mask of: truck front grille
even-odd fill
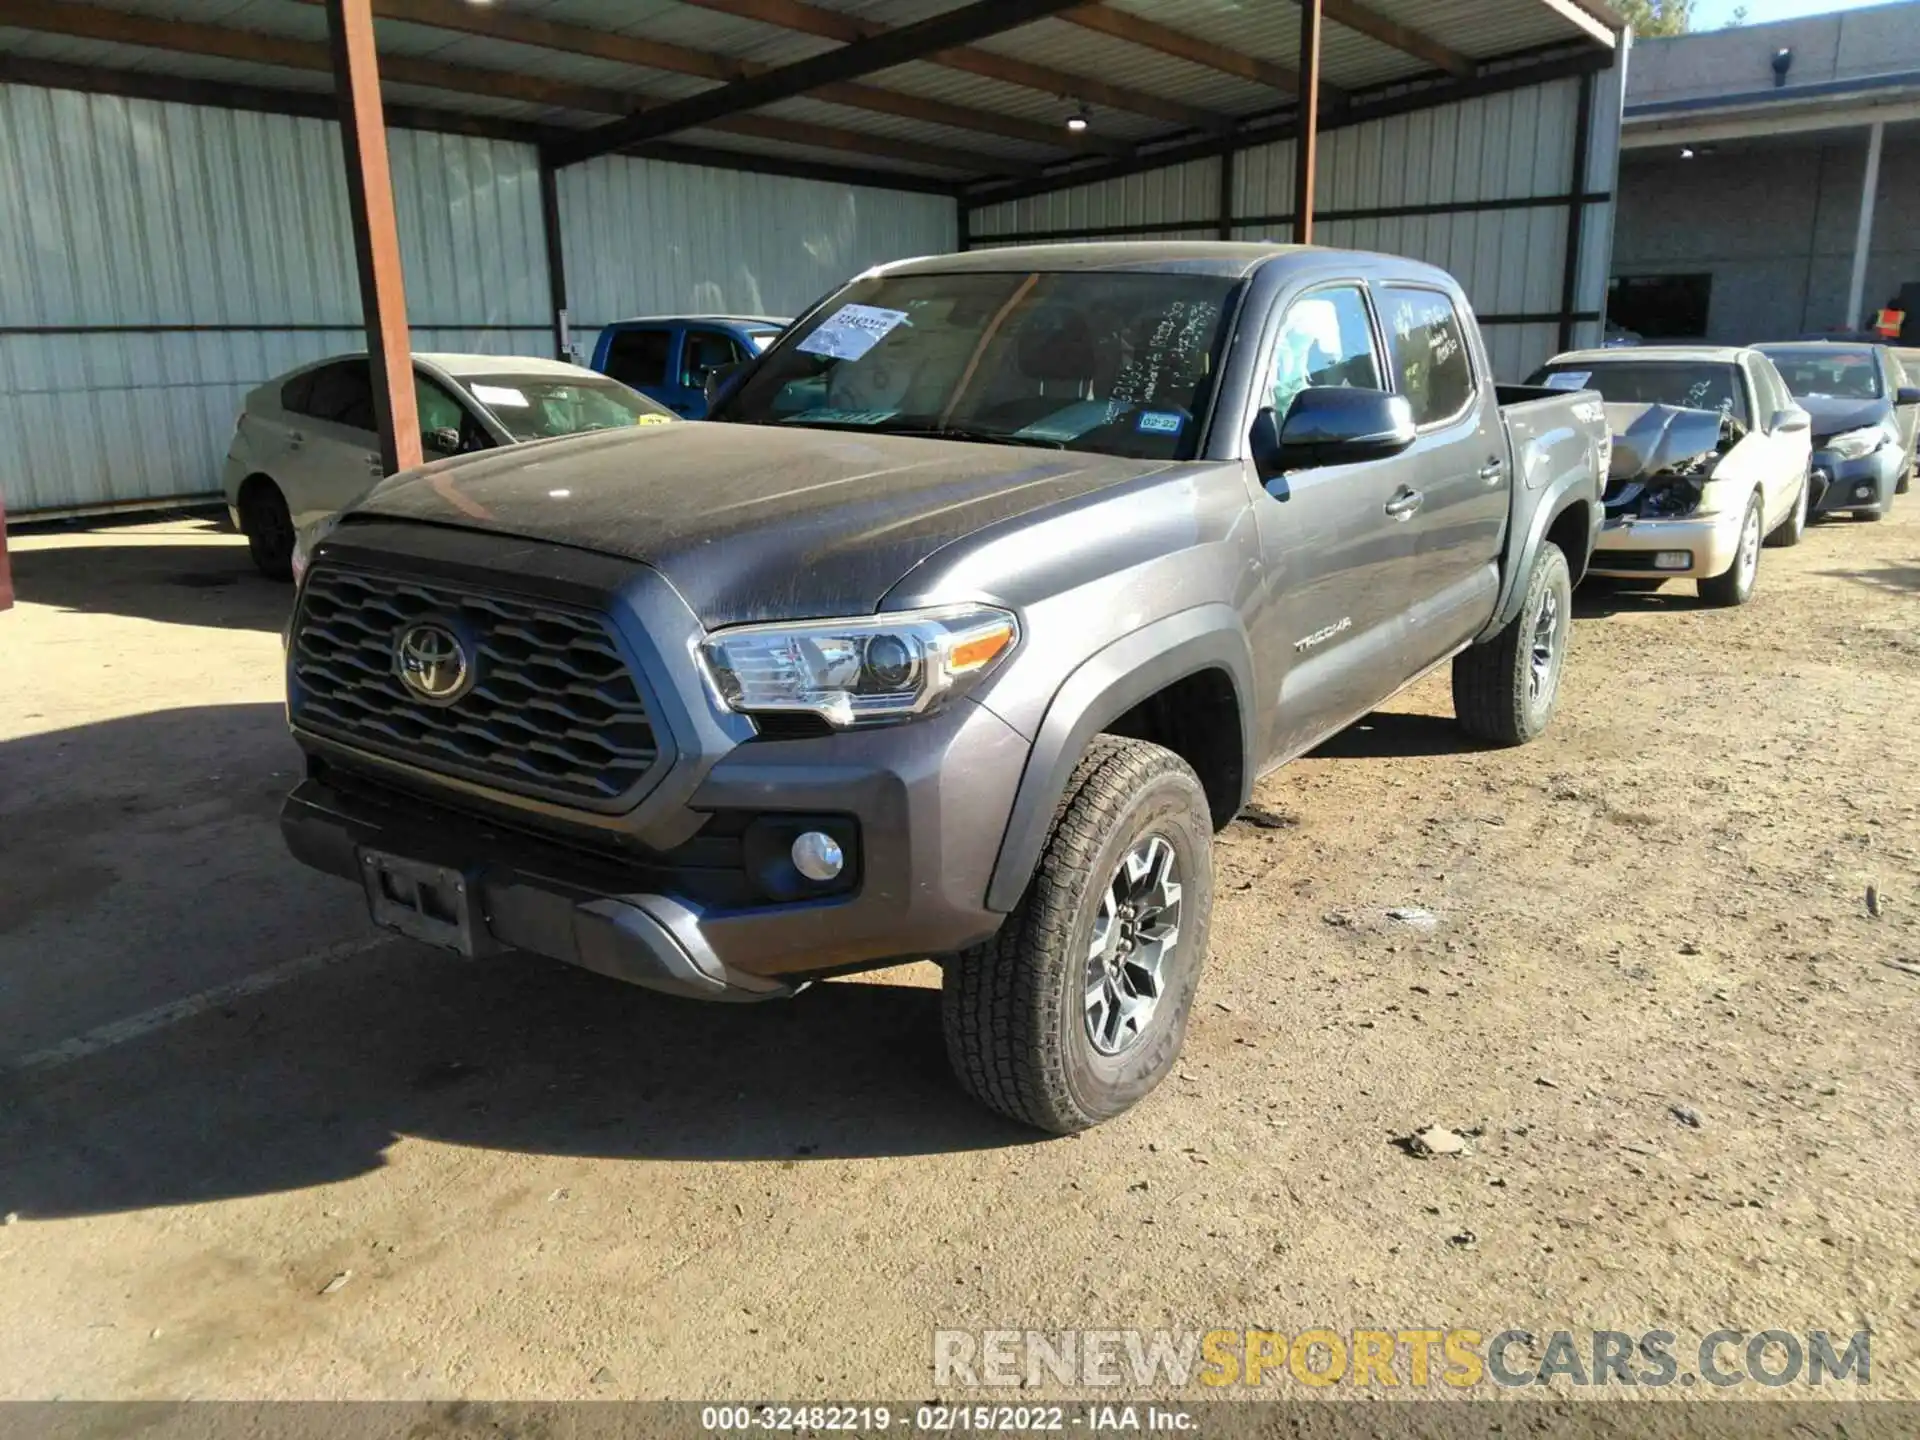
[[[323,563],[308,575],[292,631],[293,720],[303,729],[358,749],[515,792],[605,809],[633,792],[657,759],[656,741],[642,696],[605,620],[594,613],[553,604]],[[433,625],[458,639],[471,674],[468,686],[447,704],[421,697],[402,680],[398,664],[399,641],[418,625]]]

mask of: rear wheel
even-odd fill
[[[1074,1133],[1124,1112],[1151,1091],[1171,1069],[1178,1055],[1206,951],[1212,899],[1211,818],[1203,788],[1191,768],[1173,752],[1139,739],[1098,736],[1073,773],[1042,857],[1025,895],[994,938],[947,961],[941,1002],[947,1050],[958,1080],[978,1101],[1013,1119],[1053,1133]]]
[[[1751,598],[1757,578],[1763,519],[1760,496],[1756,494],[1750,500],[1744,515],[1734,559],[1728,569],[1720,575],[1697,581],[1699,598],[1710,606],[1727,607],[1743,605]]]
[[[1545,731],[1552,715],[1568,644],[1571,609],[1571,582],[1566,558],[1557,545],[1545,543],[1534,561],[1519,614],[1491,640],[1468,647],[1453,659],[1452,690],[1458,723],[1473,737],[1505,746],[1526,743]]]
[[[251,559],[266,578],[285,581],[292,578],[291,566],[296,534],[285,499],[274,482],[263,475],[248,479],[240,496],[239,509],[242,528],[247,537]]]

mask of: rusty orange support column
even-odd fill
[[[1299,114],[1296,141],[1296,173],[1293,236],[1294,243],[1311,244],[1313,239],[1321,65],[1322,0],[1299,0],[1301,11],[1299,70],[1300,77]]]
[[[402,272],[370,0],[326,0],[351,218],[384,473],[419,465],[422,459]]]

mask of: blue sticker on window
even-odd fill
[[[1141,433],[1168,434],[1178,434],[1184,425],[1184,417],[1178,413],[1168,412],[1145,411],[1139,415],[1136,426],[1137,431]]]

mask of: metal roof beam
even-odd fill
[[[1323,133],[1366,122],[1610,69],[1616,57],[1590,46],[1574,53],[1563,50],[1503,68],[1484,69],[1472,79],[1439,81],[1411,90],[1398,83],[1353,96],[1348,107],[1322,115],[1318,128]],[[1231,136],[1193,138],[1146,150],[1129,159],[1065,168],[1047,167],[1039,177],[1020,181],[971,185],[962,189],[962,202],[974,209],[1156,170],[1257,145],[1297,138],[1298,116],[1283,112],[1242,123]],[[991,239],[990,235],[975,233],[975,244]]]
[[[729,83],[767,72],[774,67],[733,56],[560,22],[461,0],[371,0],[376,17]],[[1017,117],[847,81],[814,90],[811,99],[959,130],[986,133],[1069,152],[1123,154],[1129,147]],[[325,0],[302,0],[317,5]]]
[[[292,90],[175,76],[154,71],[129,71],[0,54],[0,82],[193,106],[330,120],[337,118],[338,107],[331,90]],[[756,154],[704,146],[664,143],[646,147],[643,158],[748,173],[779,175],[843,185],[873,187],[955,196],[956,182],[901,172],[880,172],[821,161]],[[571,134],[560,127],[408,105],[386,105],[388,128],[474,136],[548,148]]]
[[[1594,12],[1601,11],[1612,14],[1610,10],[1589,0],[1582,4],[1579,0],[1538,0],[1548,9],[1598,43],[1609,49],[1615,48],[1617,40],[1616,30]]]
[[[846,81],[1015,28],[1068,7],[1077,0],[975,0],[958,8],[686,99],[660,105],[596,129],[556,157],[562,163],[573,163],[629,145],[661,138],[839,82]]]
[[[928,63],[1031,90],[1203,130],[1219,130],[1230,124],[1228,118],[1198,107],[1136,89],[1034,63],[975,46],[960,46],[921,57]],[[800,0],[681,0],[684,4],[846,44],[889,32],[890,27]]]
[[[332,75],[332,53],[326,43],[113,10],[69,0],[0,0],[0,25]],[[417,57],[380,56],[381,77],[388,82],[603,114],[633,116],[649,97],[626,92],[495,70],[453,65]],[[961,175],[1029,173],[1032,167],[945,147],[766,117],[731,116],[714,119],[701,128],[758,139],[782,139],[791,143],[948,170]],[[562,147],[579,143],[571,138],[556,143]]]
[[[1321,0],[1325,19],[1362,34],[1427,63],[1458,78],[1471,78],[1477,71],[1475,60],[1416,29],[1394,20],[1355,0]]]
[[[1294,69],[1229,48],[1148,19],[1133,12],[1102,5],[1084,5],[1060,16],[1071,23],[1154,51],[1272,89],[1293,98],[1300,95],[1302,76]],[[1319,90],[1324,101],[1340,103],[1345,93],[1322,81]]]

